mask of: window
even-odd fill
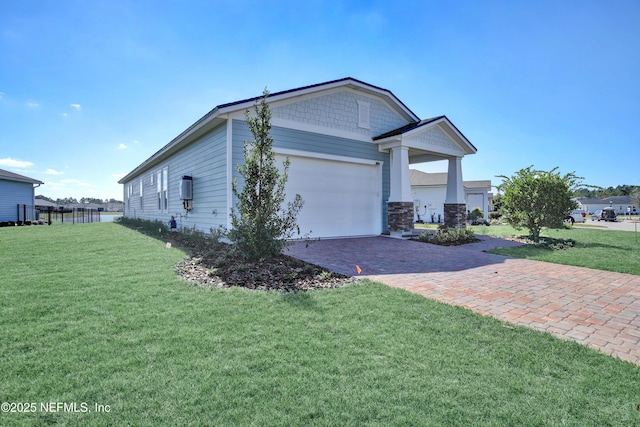
[[[143,180],[142,177],[139,183],[139,192],[140,198],[139,196],[140,204],[140,209],[142,212],[144,204],[143,201]]]
[[[164,208],[163,206],[163,211],[168,211],[168,169],[166,166],[163,170],[163,184],[162,182],[163,195],[162,193]]]
[[[156,180],[157,202],[158,210],[162,212],[168,212],[168,167],[165,167],[161,171],[156,172]]]
[[[157,196],[157,207],[160,212],[162,209],[162,175],[161,171],[158,171],[157,174],[156,182]]]

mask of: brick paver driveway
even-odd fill
[[[296,242],[289,249],[288,254],[343,274],[356,275],[356,264],[361,268],[361,276],[447,303],[462,306],[485,315],[551,333],[561,338],[570,339],[633,363],[640,364],[640,276],[512,258],[485,253],[484,249],[515,244],[508,241],[483,237],[483,242],[456,247],[446,247],[383,237],[319,240],[306,247],[303,242]]]

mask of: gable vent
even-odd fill
[[[358,127],[368,129],[370,128],[370,103],[361,101],[357,101],[358,105]]]

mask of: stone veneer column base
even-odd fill
[[[466,228],[467,213],[466,204],[450,204],[444,203],[444,223],[445,227],[455,227]]]
[[[413,225],[414,215],[414,202],[387,202],[388,206],[388,218],[389,230],[392,235],[397,235],[408,234],[412,232],[414,224]]]

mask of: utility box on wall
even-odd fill
[[[193,178],[190,176],[183,176],[180,183],[180,199],[189,201],[193,199]]]

